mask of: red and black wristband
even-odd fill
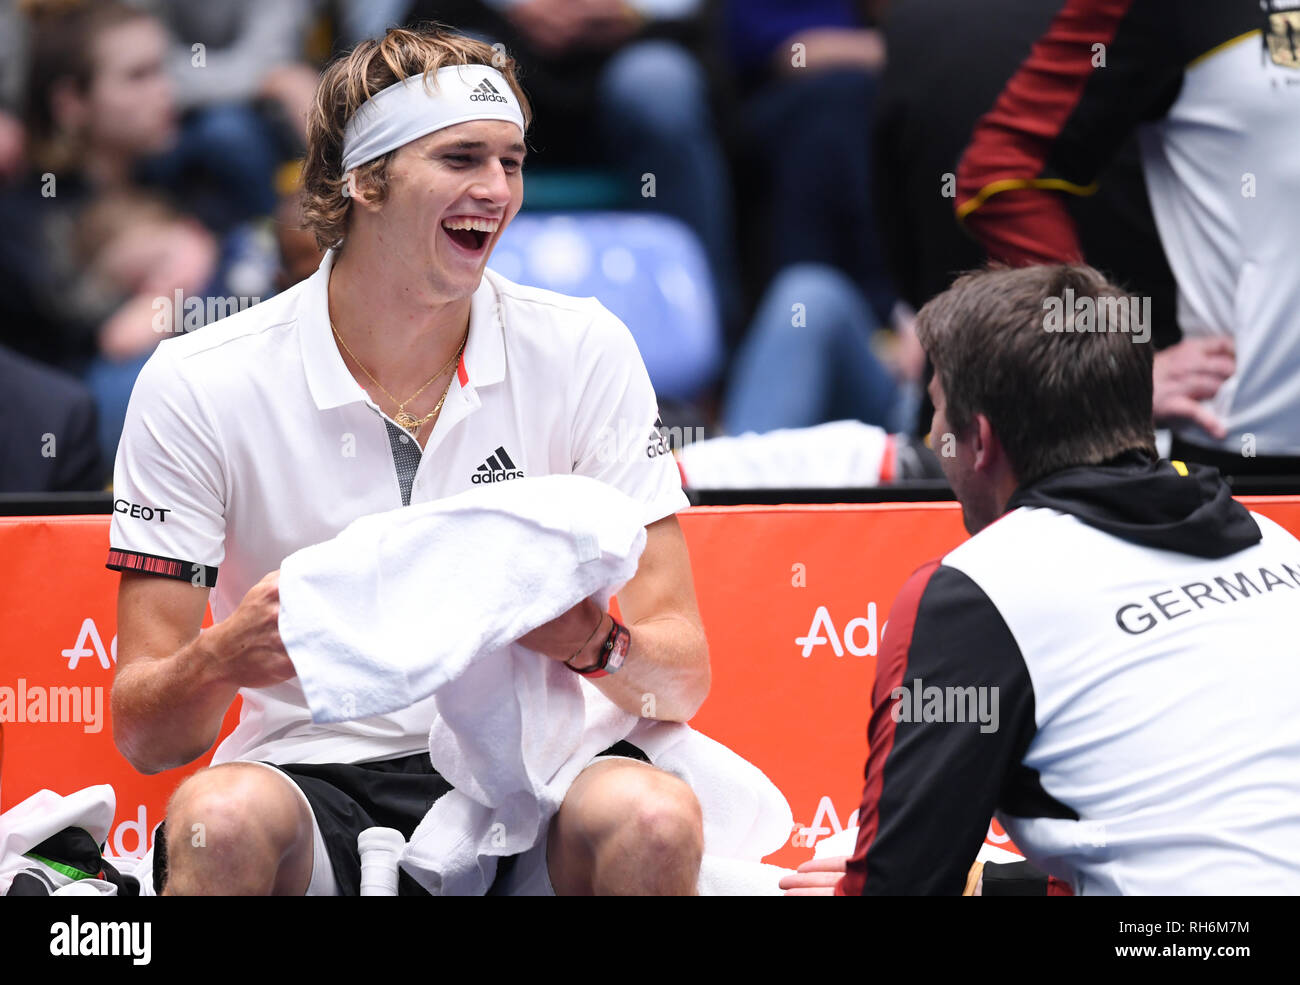
[[[630,646],[630,631],[611,616],[612,627],[601,646],[597,662],[589,667],[576,667],[566,662],[567,666],[582,676],[593,678],[608,676],[617,672],[625,662]]]

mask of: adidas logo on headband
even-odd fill
[[[501,95],[499,90],[494,87],[489,80],[485,79],[478,84],[471,93],[469,97],[469,101],[487,101],[505,103],[509,101]]]
[[[341,168],[343,173],[436,130],[474,120],[500,120],[514,123],[522,133],[526,132],[526,122],[508,81],[498,70],[486,65],[467,66],[459,63],[438,68],[436,87],[423,86],[421,73],[406,77],[374,94],[358,108],[344,128]]]

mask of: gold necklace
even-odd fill
[[[430,413],[421,418],[417,419],[403,411],[399,412],[394,421],[404,428],[414,437],[425,424],[436,416],[442,408],[449,393],[453,376],[449,378],[441,398]],[[456,357],[458,359],[466,344],[463,340]]]
[[[454,364],[459,360],[467,342],[467,332],[454,356],[446,363],[423,385],[405,401],[399,402],[361,362],[355,355],[340,334],[331,319],[330,326],[335,336],[348,354],[363,372],[397,407],[397,413],[394,418],[395,422],[414,436],[424,424],[437,415],[449,394],[451,382],[450,377],[442,396],[431,413],[419,419],[405,411],[405,407]]]

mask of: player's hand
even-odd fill
[[[1218,440],[1227,436],[1227,430],[1222,421],[1200,403],[1216,394],[1221,386],[1236,370],[1233,340],[1226,338],[1195,338],[1185,340],[1156,354],[1154,358],[1153,382],[1154,388],[1153,412],[1156,424],[1166,424],[1181,420],[1190,420]]]
[[[249,589],[237,609],[227,618],[207,631],[212,636],[210,643],[222,666],[223,676],[238,687],[266,687],[294,677],[296,672],[281,639],[278,625],[279,607],[279,570],[269,573]]]
[[[903,301],[895,305],[892,319],[898,342],[895,358],[896,373],[902,381],[920,384],[923,380],[926,361],[926,355],[917,335],[915,314]]]
[[[563,662],[573,658],[573,666],[588,667],[596,662],[603,639],[598,630],[600,624],[605,622],[605,614],[595,602],[588,598],[561,615],[524,635],[517,642],[554,660]],[[574,657],[575,652],[581,648],[583,652]]]
[[[812,859],[799,866],[795,873],[782,878],[779,883],[779,888],[786,890],[786,896],[834,895],[834,888],[846,871],[848,855],[828,858]]]

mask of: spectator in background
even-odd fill
[[[26,97],[26,125],[31,148],[29,169],[0,194],[0,221],[7,234],[0,242],[0,343],[79,377],[90,387],[98,406],[102,458],[111,466],[124,413],[138,371],[165,330],[196,327],[207,319],[212,306],[202,305],[202,318],[154,329],[160,299],[169,310],[178,289],[186,301],[231,293],[250,302],[270,291],[269,243],[259,244],[249,231],[237,228],[218,241],[206,229],[159,200],[144,197],[136,178],[143,160],[171,146],[177,135],[172,88],[164,69],[167,35],[155,18],[131,6],[111,1],[37,10],[33,24]]]
[[[20,98],[26,51],[25,23],[16,9],[14,0],[0,0],[0,186],[20,173],[24,165],[25,132],[21,122]]]
[[[725,7],[723,47],[729,55],[740,101],[739,170],[747,206],[743,213],[762,248],[756,264],[758,282],[765,285],[780,271],[795,264],[816,263],[838,268],[865,294],[879,322],[890,319],[895,295],[879,245],[871,195],[871,126],[879,73],[885,62],[885,48],[880,33],[872,27],[864,4],[848,0],[728,0]]]
[[[881,232],[894,281],[902,297],[914,311],[947,288],[959,273],[985,265],[984,248],[953,219],[956,168],[972,131],[1061,6],[1061,0],[984,0],[979,5],[959,0],[898,0],[890,5],[882,25],[890,56],[882,77],[873,141],[875,194]],[[1157,236],[1141,172],[1136,139],[1126,139],[1102,176],[1096,194],[1066,200],[1092,263],[1139,295],[1153,296],[1154,339],[1158,349],[1179,340],[1173,312],[1174,283]]]
[[[142,158],[170,147],[176,136],[174,105],[163,63],[167,35],[153,18],[125,4],[105,2],[78,6],[66,12],[39,15],[33,30],[25,97],[25,124],[29,146],[27,170],[0,194],[0,222],[6,233],[0,240],[0,342],[30,356],[80,374],[99,351],[97,332],[113,311],[89,299],[81,287],[82,273],[73,245],[83,210],[101,195],[133,187],[135,170]]]
[[[0,106],[0,185],[19,174],[24,166],[25,142],[25,132],[20,120],[6,109]]]
[[[889,5],[882,24],[890,56],[882,76],[873,137],[874,195],[882,240],[897,290],[912,311],[947,288],[959,273],[983,266],[988,259],[982,246],[953,220],[957,165],[977,121],[990,107],[1061,5],[1061,0],[985,0],[977,5],[961,0],[897,0]],[[1159,350],[1180,340],[1174,312],[1175,285],[1157,235],[1141,171],[1136,138],[1125,140],[1101,177],[1095,195],[1069,197],[1067,204],[1091,263],[1136,294],[1152,297],[1153,341]],[[907,426],[921,435],[928,430],[931,409],[923,392],[920,411]],[[914,360],[918,354],[910,335],[908,355]]]
[[[183,116],[181,136],[173,152],[150,166],[153,179],[181,191],[187,204],[213,229],[222,231],[250,218],[269,216],[275,207],[274,173],[282,160],[300,157],[305,147],[305,125],[319,73],[301,60],[314,5],[310,0],[222,0],[152,0],[147,4],[167,26],[172,38],[166,62]]]
[[[870,123],[874,109],[876,80],[885,58],[884,46],[863,5],[844,0],[731,0],[726,4],[725,39],[742,101],[739,157],[748,207],[742,211],[755,234],[757,282],[767,285],[734,361],[722,410],[723,429],[730,434],[761,433],[851,419],[896,431],[910,429],[919,397],[919,361],[899,365],[891,372],[873,350],[873,337],[894,311],[894,294],[878,244],[870,191],[872,185]]]
[[[296,177],[293,183],[280,198],[274,217],[274,222],[279,264],[275,279],[277,292],[286,290],[315,273],[324,257],[324,252],[316,241],[314,233],[306,227],[303,206],[303,194],[300,177]]]
[[[540,122],[530,138],[529,166],[606,165],[620,171],[631,198],[643,206],[679,218],[700,237],[709,259],[725,324],[737,325],[740,313],[731,184],[711,102],[711,88],[705,64],[707,33],[703,0],[414,0],[410,20],[436,19],[489,42],[502,43],[520,65],[521,77]],[[653,175],[653,196],[648,194],[646,175]]]
[[[957,214],[994,258],[1014,265],[1077,261],[1089,251],[1064,201],[1091,189],[1121,146],[1140,128],[1142,161],[1157,228],[1177,281],[1177,310],[1184,341],[1156,354],[1154,406],[1157,421],[1173,424],[1173,457],[1204,462],[1230,473],[1300,473],[1300,285],[1294,262],[1300,245],[1300,59],[1294,41],[1294,4],[1272,0],[1128,0],[1068,0],[976,129],[957,173]]]
[[[764,433],[787,428],[806,428],[832,421],[855,420],[897,432],[910,432],[916,412],[919,389],[895,377],[873,350],[873,336],[880,325],[865,295],[841,270],[831,264],[795,264],[782,270],[766,291],[733,363],[722,409],[722,427],[727,434]]]
[[[257,302],[273,289],[275,247],[268,232],[263,243],[253,233],[241,231],[219,238],[192,217],[181,214],[156,195],[124,190],[103,195],[83,210],[73,252],[85,271],[80,291],[103,298],[102,306],[114,312],[99,330],[100,357],[92,362],[85,379],[100,399],[100,441],[106,462],[113,462],[134,378],[158,342],[172,333],[190,331]],[[261,265],[250,277],[240,267]],[[243,293],[255,279],[254,294]]]
[[[399,26],[406,22],[413,0],[336,0],[338,42],[343,47],[350,48],[362,40],[382,37],[390,27]]]
[[[91,394],[73,378],[0,346],[0,477],[0,493],[88,491],[102,490],[105,483],[105,472],[97,439],[97,411]]]

